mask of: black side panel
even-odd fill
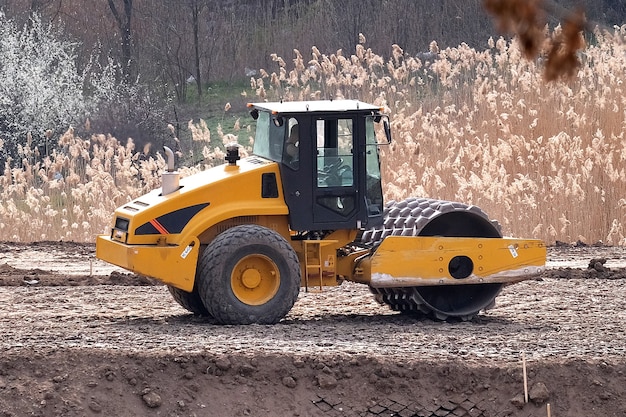
[[[275,173],[264,173],[262,176],[262,198],[278,198],[279,195],[277,182]]]

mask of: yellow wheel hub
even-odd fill
[[[231,273],[231,285],[234,295],[242,302],[249,305],[261,305],[272,299],[278,291],[280,284],[280,273],[278,267],[271,258],[260,254],[254,254],[246,256],[237,262]]]
[[[257,287],[261,282],[261,276],[258,270],[254,269],[246,269],[242,274],[241,281],[244,286],[249,289],[253,289]]]

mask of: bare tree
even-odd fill
[[[39,13],[54,3],[60,3],[60,1],[58,0],[31,0],[30,10],[33,12],[37,12]]]
[[[206,94],[206,82],[238,80],[254,72],[243,69],[270,69],[277,64],[269,56],[274,52],[288,61],[296,48],[306,57],[314,45],[323,53],[333,53],[342,47],[347,54],[354,49],[359,32],[365,35],[368,47],[384,55],[390,52],[392,43],[400,45],[408,55],[425,51],[433,39],[443,48],[465,42],[472,47],[484,47],[488,38],[499,34],[485,8],[486,3],[501,6],[516,4],[526,7],[537,2],[533,0],[422,0],[387,0],[383,3],[370,0],[179,0],[0,0],[0,9],[20,26],[27,24],[32,13],[37,12],[44,21],[63,24],[65,35],[81,44],[77,54],[81,65],[87,66],[91,50],[101,47],[103,58],[112,50],[127,78],[141,73],[141,79],[162,90],[164,94],[174,92],[180,101],[187,101],[187,89],[199,95]],[[565,9],[572,9],[576,3],[582,3],[594,27],[597,20],[608,27],[626,20],[626,3],[622,0],[541,0],[545,4],[556,4]],[[547,21],[550,26],[558,23],[558,19]]]
[[[123,14],[121,14],[116,5],[114,0],[108,0],[109,7],[114,18],[117,23],[121,37],[122,59],[122,66],[124,73],[127,78],[130,78],[132,66],[132,36],[131,27],[133,7],[133,0],[122,0]]]
[[[205,3],[201,0],[190,0],[190,6],[192,14],[193,41],[194,45],[195,71],[195,78],[198,94],[199,100],[202,95],[202,85],[201,78],[200,57],[199,32],[199,18],[203,8],[205,7]]]

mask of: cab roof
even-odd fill
[[[286,113],[331,112],[339,112],[354,111],[369,112],[373,111],[382,112],[382,108],[380,107],[357,100],[322,100],[300,101],[271,102],[249,103],[248,107],[277,114]]]

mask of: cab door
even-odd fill
[[[348,114],[344,112],[340,115],[329,113],[284,115],[280,137],[285,141],[281,168],[281,175],[285,199],[289,209],[289,219],[291,230],[322,230],[355,229],[366,226],[371,227],[381,223],[383,212],[381,183],[373,116],[356,113]],[[295,125],[299,133],[299,141],[291,140]],[[290,152],[287,147],[297,142]]]
[[[315,151],[313,195],[313,221],[320,228],[351,228],[356,226],[359,207],[357,174],[360,168],[355,147],[359,127],[356,118],[351,117],[321,118],[316,119],[314,123],[315,135]]]

